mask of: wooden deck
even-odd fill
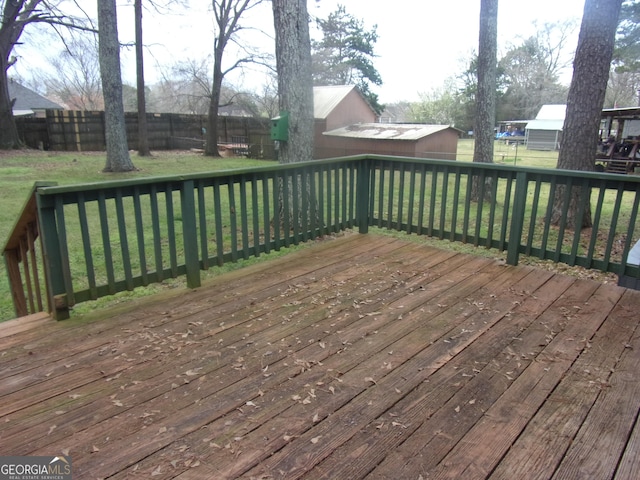
[[[490,259],[458,254],[384,236],[353,234],[220,276],[197,290],[171,292],[112,310],[100,319],[76,319],[57,323],[40,317],[0,324],[0,455],[72,455],[74,478],[283,479],[436,479],[640,479],[640,331],[640,292],[527,267],[511,267]]]

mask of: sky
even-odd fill
[[[442,86],[445,80],[463,71],[473,52],[477,50],[480,0],[308,0],[308,9],[311,16],[325,18],[342,3],[349,14],[363,21],[365,29],[377,25],[378,40],[375,46],[375,65],[383,80],[383,86],[373,88],[382,103],[419,100],[421,94],[428,93]],[[214,23],[210,0],[189,0],[190,7],[160,14],[146,10],[143,15],[143,35],[147,48],[145,52],[145,78],[148,84],[161,79],[160,70],[181,59],[204,58],[213,51]],[[569,45],[570,55],[575,48],[585,0],[500,0],[498,10],[498,34],[499,56],[511,45],[519,43],[536,31],[536,25],[572,19],[576,21],[576,29]],[[270,1],[247,14],[243,24],[252,28],[246,32],[246,41],[272,54],[274,47],[271,5]],[[129,0],[118,0],[119,40],[124,43],[133,41],[133,2]],[[257,91],[266,79],[260,71],[252,70],[240,75],[232,75],[227,79],[238,87]],[[123,81],[135,86],[135,68],[133,48],[122,51]],[[37,56],[42,53],[33,51],[28,55],[23,55],[18,71],[23,76],[40,61]],[[562,79],[566,83],[570,82],[571,71],[569,67]],[[232,61],[235,55],[231,50],[226,60]]]

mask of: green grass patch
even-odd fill
[[[494,163],[508,165],[512,165],[543,168],[556,168],[558,157],[558,151],[550,151],[528,150],[525,145],[506,145],[504,141],[495,141],[494,146]],[[474,139],[462,139],[458,141],[457,158],[460,161],[473,161]]]

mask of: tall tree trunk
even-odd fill
[[[314,119],[313,110],[313,86],[311,66],[311,56],[309,30],[309,18],[307,10],[306,0],[273,0],[274,23],[276,35],[276,59],[278,75],[279,110],[287,112],[289,120],[288,141],[280,143],[279,156],[279,163],[288,163],[311,160],[313,156]]]
[[[496,106],[497,62],[497,32],[498,0],[481,0],[479,38],[476,105],[476,112],[474,134],[475,139],[473,162],[493,163],[495,115]],[[474,177],[472,192],[472,199],[481,201],[480,195],[481,187],[479,177]],[[490,198],[491,185],[486,184],[484,198]]]
[[[276,61],[277,65],[279,102],[280,111],[288,113],[288,140],[279,142],[279,163],[291,163],[311,160],[313,155],[314,116],[313,109],[313,87],[311,65],[311,53],[309,31],[309,18],[307,10],[306,0],[273,0],[274,23],[276,35]],[[288,179],[290,218],[302,228],[308,228],[303,223],[304,217],[310,221],[315,218],[316,224],[320,224],[321,220],[318,215],[317,200],[311,196],[310,177],[295,176]],[[301,207],[297,212],[290,211],[294,203],[292,196],[294,191],[298,192],[297,205],[307,205],[307,211],[303,212]],[[281,197],[280,206],[281,213],[284,214],[284,201]]]
[[[19,148],[21,145],[17,128],[13,114],[13,103],[10,98],[8,88],[9,79],[6,72],[7,68],[3,58],[0,62],[0,150]]]
[[[143,51],[142,28],[142,0],[135,0],[134,10],[135,14],[136,59],[137,87],[138,132],[138,156],[150,156],[150,152],[147,123],[145,89]]]
[[[209,104],[205,151],[206,156],[220,157],[218,146],[218,114],[221,95],[222,83],[224,77],[221,66],[224,46],[220,37],[215,41],[214,55],[213,80],[210,103]]]
[[[557,166],[558,169],[593,171],[595,162],[600,123],[611,63],[619,14],[623,0],[586,0],[574,63],[574,69],[567,102],[567,110],[563,129]],[[577,187],[572,191],[567,217],[567,228],[588,227],[592,225],[590,206],[587,202],[583,218],[577,218],[581,194]],[[552,223],[557,225],[561,221],[563,208],[564,186],[558,186],[553,204]]]
[[[99,50],[100,69],[105,107],[105,133],[107,156],[104,172],[123,172],[136,170],[130,158],[128,149],[123,105],[121,73],[117,23],[116,4],[115,0],[98,0]]]
[[[18,21],[26,0],[3,1],[3,9],[1,13],[2,22],[0,22],[0,149],[11,149],[20,147],[21,145],[15,121],[13,115],[13,103],[9,95],[8,87],[9,83],[8,74],[8,70],[16,61],[11,59],[11,54],[23,31],[26,22]],[[40,1],[33,1],[33,8],[37,7]]]

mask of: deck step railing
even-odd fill
[[[48,308],[56,319],[66,318],[72,305],[184,275],[190,288],[200,285],[200,271],[232,261],[253,257],[353,227],[363,234],[372,226],[506,251],[508,264],[517,264],[521,254],[639,278],[639,268],[623,261],[640,234],[637,218],[640,199],[640,177],[538,169],[436,160],[365,155],[353,157],[230,171],[66,186],[37,185],[4,251],[17,316]],[[569,206],[582,213],[590,207],[593,228],[573,228],[569,223]],[[572,203],[570,192],[581,191],[577,205]]]

